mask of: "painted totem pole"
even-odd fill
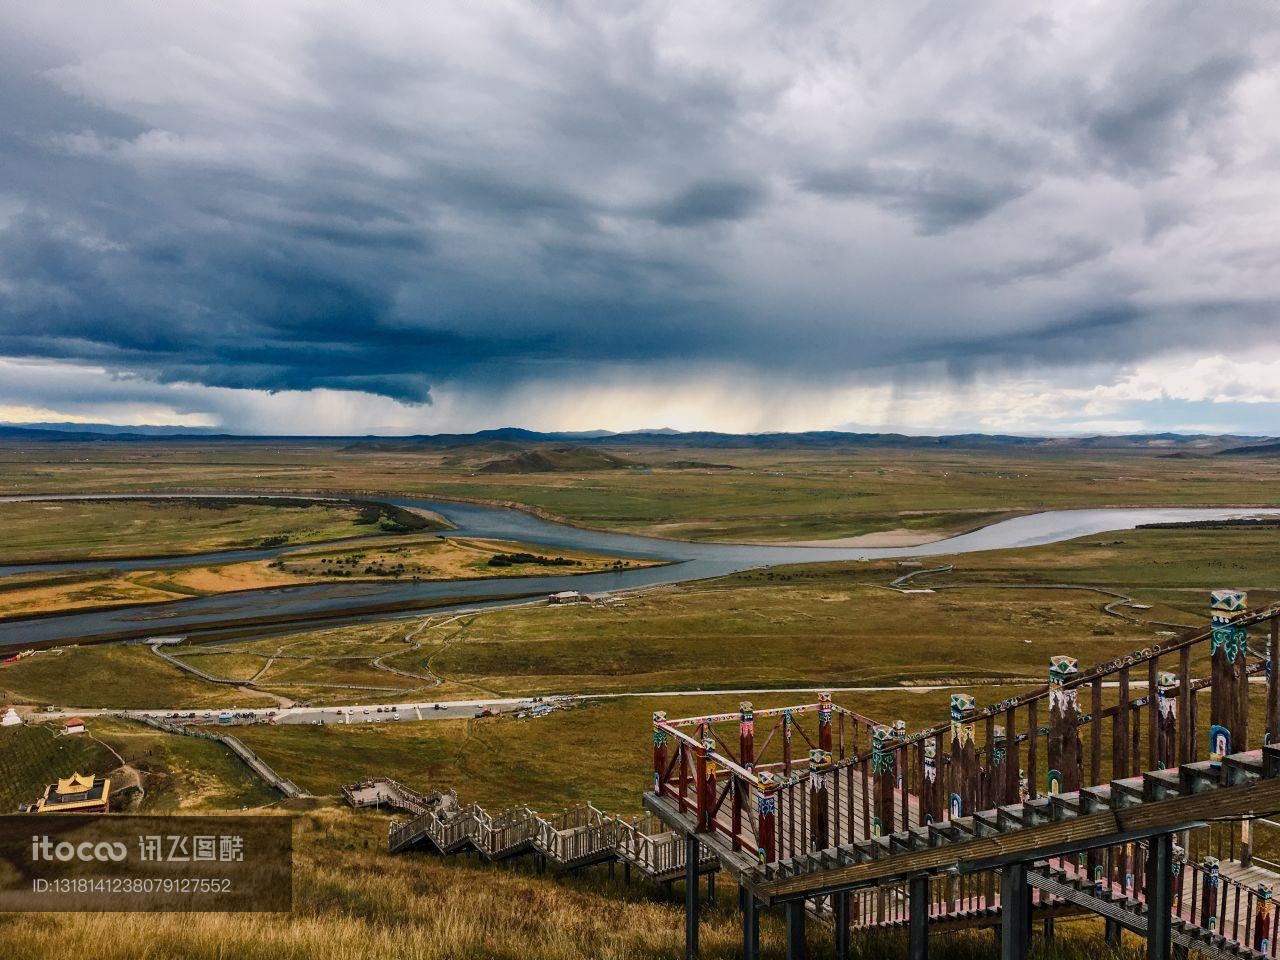
[[[746,770],[754,770],[755,763],[754,752],[754,721],[753,704],[749,701],[741,701],[740,706],[739,729],[740,763]]]
[[[832,746],[832,694],[828,692],[818,692],[818,707],[817,714],[818,720],[819,748],[830,753]]]
[[[894,751],[887,748],[892,736],[892,728],[882,725],[876,725],[872,732],[872,745],[871,768],[873,779],[873,803],[871,833],[872,837],[879,837],[893,831],[894,817],[894,784],[895,764]]]
[[[667,716],[666,711],[654,711],[653,716],[654,727],[653,736],[653,782],[655,794],[661,794],[661,779],[666,774],[668,735],[659,728],[659,724],[665,723]]]
[[[1257,901],[1255,909],[1253,941],[1253,946],[1255,950],[1264,955],[1269,952],[1272,935],[1272,928],[1274,921],[1275,905],[1273,901],[1273,889],[1271,885],[1263,883],[1257,887]]]
[[[1006,776],[1004,764],[1007,756],[1004,726],[994,724],[991,728],[992,741],[988,746],[987,761],[980,775],[980,798],[977,803],[977,808],[990,809],[1003,804]]]
[[[781,781],[775,774],[763,772],[757,775],[756,805],[758,820],[757,830],[758,848],[758,859],[761,865],[775,860],[775,839],[776,793]]]
[[[1172,861],[1171,865],[1172,883],[1172,913],[1177,916],[1180,912],[1183,900],[1183,892],[1185,877],[1185,872],[1184,868],[1187,861],[1187,851],[1178,841],[1176,834],[1172,842]]]
[[[831,770],[832,757],[830,751],[818,748],[810,750],[810,764],[808,772],[810,803],[810,831],[811,845],[814,850],[823,850],[829,846],[829,814]]]
[[[949,800],[949,816],[954,817],[973,814],[978,785],[978,765],[972,717],[977,705],[973,695],[962,693],[950,695],[950,718],[952,774],[952,790]]]
[[[1051,795],[1077,791],[1083,786],[1083,771],[1082,748],[1079,732],[1080,714],[1077,691],[1066,687],[1067,683],[1075,678],[1079,670],[1077,658],[1056,654],[1051,657],[1049,679],[1049,720],[1047,793]]]
[[[905,790],[905,782],[907,762],[907,752],[904,748],[894,751],[895,761],[895,787],[900,790]],[[905,743],[907,735],[906,724],[904,720],[899,719],[892,722],[892,738],[899,744]]]
[[[930,736],[923,740],[922,748],[923,756],[923,781],[921,785],[920,802],[921,815],[924,823],[932,823],[941,820],[941,797],[942,789],[939,781],[938,758],[938,737]]]
[[[715,740],[709,735],[702,739],[697,761],[698,765],[698,819],[700,832],[711,832],[714,816],[717,768],[717,764],[714,758]]]
[[[1157,769],[1170,769],[1178,765],[1177,712],[1177,701],[1176,692],[1179,685],[1178,675],[1162,670],[1157,677],[1156,699],[1157,712],[1156,721],[1156,755],[1154,759]]]
[[[1206,857],[1202,863],[1203,874],[1202,899],[1202,912],[1200,926],[1211,931],[1217,931],[1218,911],[1218,891],[1220,879],[1219,872],[1220,868],[1219,859],[1212,857]]]
[[[790,709],[785,709],[782,716],[783,750],[783,776],[791,776],[792,760],[793,718]]]
[[[1248,648],[1247,627],[1241,622],[1247,615],[1247,593],[1237,590],[1214,590],[1211,595],[1211,654],[1212,676],[1210,719],[1210,760],[1217,764],[1225,755],[1247,749],[1248,698],[1246,664]]]

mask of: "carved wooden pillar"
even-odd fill
[[[953,790],[948,800],[950,817],[971,815],[974,811],[978,780],[978,765],[972,718],[977,703],[971,694],[952,694],[950,699],[951,709],[951,756],[953,768]]]
[[[1176,833],[1172,843],[1172,911],[1173,915],[1179,915],[1182,908],[1186,872],[1185,867],[1187,860],[1187,851],[1178,841]]]
[[[784,776],[790,776],[792,765],[792,745],[793,723],[790,710],[784,710],[782,718],[783,734],[783,770]]]
[[[990,723],[988,727],[989,742],[987,768],[984,773],[982,806],[987,809],[1002,805],[1006,779],[1006,764],[1008,756],[1005,728],[1001,725]]]
[[[739,739],[740,752],[739,752],[741,765],[748,770],[754,770],[754,721],[753,704],[749,701],[741,701],[740,706]]]
[[[654,729],[653,734],[653,786],[655,794],[662,795],[662,779],[665,775],[667,764],[667,746],[669,738],[665,731],[661,729],[660,724],[666,723],[666,711],[654,711],[653,716]]]
[[[895,761],[894,752],[886,747],[892,736],[891,727],[877,725],[872,732],[872,745],[871,768],[873,784],[873,798],[872,837],[878,837],[894,831],[894,795]]]
[[[1218,913],[1219,863],[1218,859],[1213,857],[1207,857],[1202,861],[1203,875],[1201,898],[1201,915],[1199,925],[1205,929],[1215,932],[1218,928]]]
[[[937,736],[930,736],[923,741],[923,778],[920,791],[920,804],[922,823],[940,822],[942,806],[942,784],[939,778],[939,744]]]
[[[1264,955],[1269,954],[1274,911],[1273,890],[1271,885],[1263,883],[1258,885],[1254,919],[1254,926],[1252,943],[1255,950]]]
[[[891,733],[892,738],[896,745],[893,750],[895,775],[894,782],[901,798],[898,814],[901,829],[909,829],[910,805],[907,796],[907,779],[909,758],[905,743],[907,735],[905,720],[899,719],[893,722]]]
[[[1083,785],[1083,753],[1079,730],[1080,711],[1076,689],[1066,687],[1067,683],[1075,679],[1079,669],[1077,658],[1063,655],[1051,656],[1049,680],[1049,722],[1047,791],[1049,795],[1078,791]]]
[[[810,829],[811,847],[815,850],[824,850],[830,846],[829,813],[831,770],[832,759],[830,751],[818,748],[810,750],[810,766],[808,772],[810,803]]]
[[[714,740],[708,736],[702,740],[695,759],[695,767],[697,799],[697,832],[710,832],[712,828],[713,812],[715,801],[715,788],[716,764],[712,754],[714,750]]]
[[[830,754],[832,747],[832,694],[828,692],[819,692],[818,697],[818,724],[819,748]]]
[[[1211,651],[1212,681],[1210,715],[1210,761],[1218,762],[1226,754],[1247,750],[1248,695],[1246,666],[1247,652],[1247,628],[1240,622],[1247,614],[1247,594],[1238,590],[1214,590],[1211,596]]]
[[[1178,765],[1177,697],[1175,691],[1179,686],[1179,679],[1176,675],[1162,670],[1158,675],[1154,694],[1156,707],[1155,754],[1152,759],[1157,769],[1168,769]]]
[[[765,772],[757,776],[758,784],[755,801],[757,813],[757,837],[759,846],[757,852],[758,859],[761,864],[772,862],[776,859],[775,841],[776,793],[780,780],[773,774]]]

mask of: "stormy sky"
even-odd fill
[[[0,3],[0,420],[207,425],[253,433],[433,432],[519,424],[530,428],[863,429],[1063,433],[1179,429],[1280,434],[1280,6],[1269,2],[681,3],[345,3],[227,0],[217,4],[51,3]]]

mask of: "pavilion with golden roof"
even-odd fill
[[[47,786],[43,796],[34,804],[34,813],[72,812],[83,813],[106,813],[109,806],[110,779],[93,775],[83,775],[76,772],[67,778],[61,778],[55,783]]]

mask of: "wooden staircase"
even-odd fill
[[[382,787],[381,802],[413,814],[407,822],[391,824],[387,849],[393,854],[423,849],[445,856],[470,850],[493,862],[525,855],[539,855],[557,871],[569,872],[597,864],[619,862],[658,882],[667,882],[685,875],[685,845],[683,839],[650,815],[632,821],[602,812],[590,804],[579,804],[547,817],[526,806],[514,806],[493,814],[477,803],[459,807],[453,790],[425,797],[388,779],[367,782]],[[699,862],[699,873],[719,870],[719,860],[708,850]]]

